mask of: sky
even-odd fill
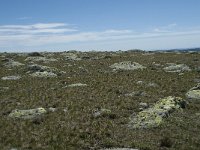
[[[132,49],[155,50],[185,48],[191,48],[200,47],[200,0],[0,0],[0,52],[9,52],[13,51],[18,52],[43,51],[54,51],[77,50],[83,51],[96,50],[103,50],[107,51],[112,50],[127,50]]]

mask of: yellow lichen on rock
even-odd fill
[[[170,113],[171,113],[175,110],[184,107],[185,103],[185,102],[182,98],[178,97],[174,97],[170,96],[165,98],[164,98],[160,100],[152,107],[142,111],[138,113],[138,115],[131,119],[130,124],[129,122],[129,127],[134,128],[148,128],[155,127],[159,126],[162,122],[164,118],[168,117]]]
[[[13,110],[9,115],[9,117],[14,118],[29,119],[31,119],[36,118],[45,113],[46,113],[46,110],[43,108],[35,108],[37,109],[22,110]]]

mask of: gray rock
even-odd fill
[[[180,64],[168,63],[169,66],[162,68],[167,72],[178,72],[191,71],[191,70],[188,66],[184,64]]]
[[[123,61],[125,62],[115,63],[112,65],[110,67],[117,70],[134,70],[147,68],[143,66],[136,62],[127,61]]]
[[[196,99],[200,100],[200,83],[195,87],[191,88],[186,94],[186,97],[190,99]]]
[[[44,108],[40,107],[42,108],[31,109],[27,110],[19,110],[17,109],[12,111],[9,115],[10,118],[14,118],[25,119],[33,119],[38,117],[47,112]]]
[[[22,78],[19,76],[6,76],[1,78],[3,80],[18,80]]]

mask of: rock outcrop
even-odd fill
[[[127,61],[123,61],[125,62],[115,63],[112,65],[110,67],[117,70],[130,70],[143,69],[147,67],[142,66],[142,65],[136,62]]]

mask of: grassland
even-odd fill
[[[14,148],[21,150],[31,149],[64,150],[94,150],[103,148],[122,147],[137,148],[141,150],[151,150],[168,149],[173,150],[177,149],[182,150],[200,150],[200,101],[196,100],[189,100],[185,109],[173,113],[157,128],[133,130],[127,127],[131,115],[139,112],[139,103],[144,102],[152,105],[161,98],[168,96],[178,96],[186,99],[185,95],[188,90],[196,85],[200,78],[199,72],[196,68],[200,67],[200,53],[179,53],[173,52],[165,53],[158,52],[152,53],[148,53],[137,51],[129,51],[125,52],[93,52],[81,53],[73,52],[83,59],[75,61],[66,60],[62,53],[42,53],[45,56],[58,59],[58,61],[49,63],[37,62],[37,64],[53,67],[66,72],[66,73],[54,78],[41,78],[31,77],[27,72],[26,67],[27,61],[25,61],[27,55],[0,53],[0,77],[12,75],[20,75],[22,78],[18,80],[0,80],[0,87],[9,87],[9,90],[0,90],[0,149],[7,150]],[[12,119],[8,117],[9,113],[15,109],[30,109],[39,107],[48,108],[56,108],[55,112],[49,112],[40,118],[32,120],[26,120]],[[109,66],[117,62],[123,61],[130,61],[139,63],[148,68],[141,70],[114,71]],[[166,72],[162,68],[168,63],[186,64],[193,70],[182,73],[184,74]],[[26,65],[9,69],[4,66],[5,58],[10,58]],[[109,109],[111,113],[94,118],[94,112],[101,109]],[[63,88],[67,84],[82,83],[88,85],[83,87]],[[145,95],[125,96],[125,94],[137,91],[145,92]],[[151,87],[147,86],[148,83],[156,83],[158,87]],[[137,84],[137,81],[142,81],[147,84]],[[157,67],[153,64],[161,64]]]

